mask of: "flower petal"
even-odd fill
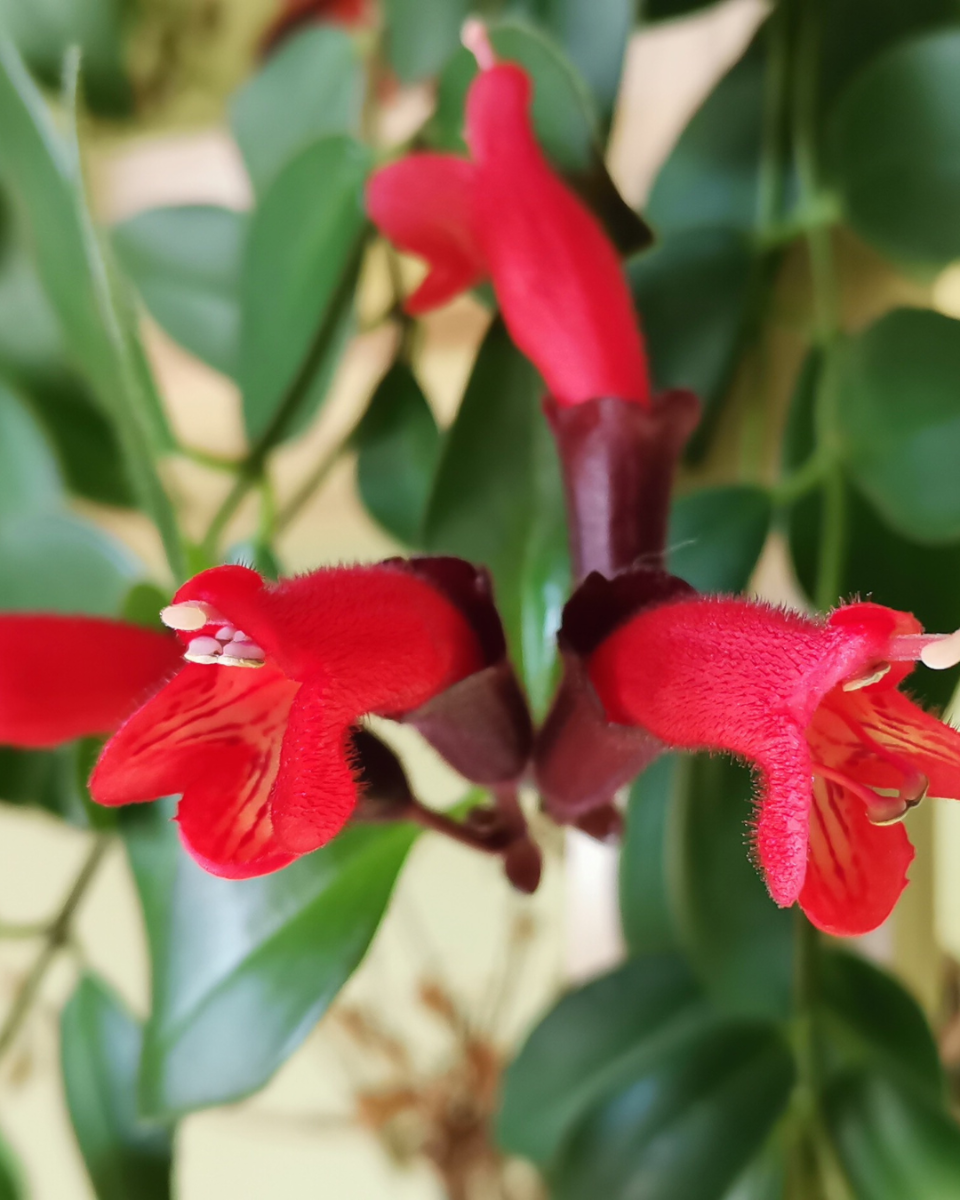
[[[371,219],[397,246],[426,260],[430,267],[428,275],[406,302],[405,307],[410,314],[419,314],[440,306],[479,282],[487,272],[473,217],[475,166],[466,160],[447,155],[423,153],[413,155],[379,170],[371,178],[367,191],[367,207]]]
[[[616,251],[596,218],[552,170],[537,144],[530,118],[531,83],[523,69],[506,63],[481,72],[469,90],[466,115],[466,138],[477,166],[475,202],[476,228],[507,327],[515,343],[538,367],[551,393],[563,405],[606,397],[649,403],[650,389],[645,354],[631,297]]]
[[[323,683],[307,683],[301,687],[293,702],[284,739],[280,767],[272,797],[272,813],[278,836],[284,845],[299,854],[308,853],[327,843],[339,832],[356,806],[357,784],[349,758],[348,735],[355,713]]]
[[[95,801],[109,806],[149,800],[168,794],[182,793],[178,819],[186,847],[208,870],[230,877],[246,877],[277,869],[295,857],[275,839],[270,810],[270,792],[278,772],[284,729],[298,686],[270,665],[254,670],[188,665],[164,690],[139,710],[106,746],[90,782]]]
[[[814,800],[810,823],[810,853],[806,880],[800,896],[800,905],[813,924],[826,933],[838,936],[854,936],[870,932],[888,917],[907,882],[907,871],[915,853],[902,824],[880,827],[869,823],[863,801],[838,783],[818,777],[814,782]]]
[[[135,625],[93,617],[28,614],[0,614],[0,742],[29,747],[51,746],[79,737],[111,733],[145,698],[181,665],[181,646],[175,638]]]

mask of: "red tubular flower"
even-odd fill
[[[101,804],[120,805],[180,792],[179,825],[186,847],[211,872],[236,879],[267,873],[326,843],[341,829],[355,805],[357,787],[349,740],[352,724],[365,713],[399,715],[415,709],[485,666],[482,645],[469,620],[447,596],[403,563],[323,570],[272,585],[248,568],[230,565],[203,572],[181,588],[163,619],[179,631],[186,648],[187,666],[123,725],[106,747],[91,779],[92,794]]]
[[[871,931],[887,917],[903,889],[913,850],[899,819],[927,793],[960,799],[960,734],[924,712],[896,689],[918,658],[937,668],[957,662],[956,637],[923,636],[914,617],[871,603],[847,605],[820,621],[743,599],[685,596],[643,609],[605,638],[587,661],[590,678],[611,722],[643,727],[668,747],[728,751],[757,765],[762,782],[755,833],[758,858],[773,899],[783,907],[798,901],[813,923],[830,934],[852,935]]]
[[[140,702],[179,666],[181,650],[175,638],[131,624],[93,617],[11,613],[0,615],[0,743],[29,747],[48,747],[80,737],[112,733]]]

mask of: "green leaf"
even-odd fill
[[[366,508],[382,526],[400,541],[412,546],[420,544],[426,509],[441,448],[440,433],[428,402],[412,370],[404,363],[396,362],[380,382],[356,433],[358,487]]]
[[[137,1086],[143,1039],[142,1028],[114,995],[96,976],[84,975],[61,1016],[61,1053],[64,1084],[72,1124],[98,1200],[169,1200],[174,1150],[169,1129],[142,1121],[138,1115]]]
[[[239,380],[243,393],[244,416],[248,433],[255,441],[280,420],[287,435],[303,424],[324,396],[315,385],[295,412],[285,412],[285,399],[321,335],[332,323],[342,327],[345,289],[352,309],[352,294],[366,223],[363,206],[363,188],[371,161],[370,152],[351,138],[335,136],[312,145],[281,171],[253,215],[243,270],[241,337]],[[342,348],[343,337],[328,338],[325,365],[330,372]]]
[[[925,35],[896,45],[861,72],[839,98],[829,126],[830,179],[839,192],[845,216],[859,234],[891,257],[934,267],[960,257],[960,178],[954,165],[960,156],[960,126],[954,117],[960,104],[960,27]]]
[[[94,524],[65,512],[33,512],[0,520],[0,610],[42,611],[110,616],[116,613],[130,584],[143,573],[141,565],[118,541]]]
[[[787,1017],[791,1007],[794,923],[791,911],[778,908],[770,898],[758,870],[749,859],[754,786],[747,769],[724,758],[702,755],[687,760],[685,787],[681,790],[677,816],[677,874],[678,920],[682,941],[693,965],[712,999],[723,1009],[738,1016]]]
[[[909,993],[891,976],[859,956],[836,950],[827,950],[820,955],[818,990],[820,1008],[818,1029],[825,1043],[831,1071],[836,1071],[839,1065],[870,1067],[899,1078],[923,1094],[934,1104],[941,1104],[944,1094],[944,1076],[934,1036],[921,1008]]]
[[[563,518],[555,454],[549,445],[539,402],[543,387],[534,368],[513,345],[499,319],[492,326],[480,350],[458,414],[446,440],[436,475],[425,524],[425,546],[430,552],[452,554],[486,565],[493,575],[499,607],[515,658],[522,658],[526,622],[528,648],[537,636],[541,647],[530,661],[541,694],[546,673],[544,641],[555,633],[557,592],[564,567],[532,571],[531,562],[543,547],[553,550],[555,565],[563,549],[553,531]],[[544,583],[539,606],[530,589],[537,579]]]
[[[29,411],[7,388],[0,384],[0,522],[12,515],[54,509],[60,506],[63,494],[61,478],[49,444]]]
[[[675,848],[674,820],[679,789],[684,786],[686,773],[685,761],[681,756],[665,754],[654,761],[633,784],[628,804],[626,828],[619,864],[619,898],[623,935],[632,954],[641,954],[678,949],[680,944],[671,889],[672,858]]]
[[[260,71],[235,96],[230,110],[231,125],[257,194],[264,195],[285,166],[313,142],[333,134],[358,133],[365,89],[363,68],[357,44],[347,31],[331,23],[309,28],[285,42]]]
[[[411,83],[436,74],[459,45],[461,29],[469,11],[469,0],[384,0],[383,7],[387,31],[386,45],[389,62],[403,83]]]
[[[248,220],[244,214],[213,206],[187,206],[156,209],[139,214],[114,228],[113,245],[123,267],[137,287],[150,314],[172,338],[211,367],[233,378],[237,375],[240,343],[240,278]]]
[[[714,1021],[687,966],[674,955],[655,955],[630,960],[617,970],[565,995],[535,1028],[506,1073],[497,1137],[504,1150],[543,1163],[549,1162],[571,1130],[611,1090],[648,1071],[689,1041],[692,1034]]]
[[[12,1150],[6,1141],[0,1135],[0,1200],[29,1200],[24,1179],[18,1162]]]
[[[182,568],[182,548],[173,510],[155,469],[155,455],[174,446],[138,336],[133,312],[94,228],[85,203],[79,153],[73,132],[65,142],[12,44],[0,39],[0,122],[5,132],[0,144],[0,171],[10,185],[33,239],[41,281],[60,321],[67,348],[104,411],[118,430],[132,487],[158,527],[175,574]]]
[[[748,232],[754,228],[758,212],[761,135],[765,64],[761,34],[731,70],[724,76],[690,120],[656,178],[645,212],[660,236],[695,226],[725,226]]]
[[[775,1128],[764,1148],[750,1162],[728,1191],[723,1194],[723,1200],[784,1200],[787,1175],[787,1165],[783,1138]]]
[[[125,65],[124,32],[131,5],[128,0],[29,0],[0,0],[0,34],[11,38],[35,74],[47,85],[55,88],[59,85],[64,55],[76,45],[82,53],[84,93],[93,110],[100,114],[112,117],[128,115],[133,107],[133,94]]]
[[[623,254],[632,253],[649,244],[653,236],[641,218],[622,200],[607,171],[600,147],[597,114],[589,91],[557,46],[534,28],[519,22],[504,21],[488,27],[496,52],[506,60],[521,63],[533,80],[532,118],[538,141],[551,162],[604,222],[607,231]],[[466,94],[478,70],[473,55],[463,48],[451,56],[438,83],[436,111],[424,134],[434,148],[465,154],[466,148],[462,135]]]
[[[640,9],[644,23],[675,19],[714,5],[718,0],[641,0]]]
[[[787,1104],[795,1077],[789,1048],[776,1028],[761,1025],[729,1024],[694,1035],[637,1072],[630,1084],[599,1106],[576,1130],[553,1168],[551,1196],[556,1200],[679,1200],[721,1200],[761,1147]]]
[[[881,1075],[860,1070],[839,1079],[827,1092],[824,1105],[827,1127],[857,1200],[944,1200],[960,1194],[960,1130],[950,1116],[909,1090],[903,1090]]]
[[[679,498],[673,503],[668,538],[668,569],[690,583],[698,590],[706,592],[739,592],[746,588],[764,546],[771,521],[772,507],[769,494],[762,488],[746,485],[706,488]]]
[[[847,339],[830,358],[827,379],[851,476],[888,524],[913,541],[932,543],[960,538],[960,473],[955,469],[960,456],[960,403],[956,383],[960,370],[960,322],[925,309],[899,309],[886,315],[862,333]]]
[[[654,248],[627,264],[635,302],[647,342],[654,380],[659,389],[685,388],[696,392],[704,406],[704,423],[711,421],[728,388],[744,336],[756,259],[749,240],[738,230],[715,228],[690,228],[667,234]]]
[[[85,785],[92,766],[88,750],[90,745],[100,746],[94,738],[49,750],[23,750],[0,745],[0,800],[11,805],[39,809],[79,829],[101,828],[100,824],[93,821],[93,807]],[[111,810],[99,808],[98,813],[112,815]]]
[[[152,963],[153,1003],[145,1034],[140,1098],[145,1111],[161,1117],[231,1102],[259,1090],[306,1037],[362,959],[379,924],[416,831],[408,826],[350,828],[328,846],[271,876],[232,882],[207,874],[182,851],[167,804],[124,811],[123,828],[145,916]]]

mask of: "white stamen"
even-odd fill
[[[240,642],[235,640],[223,648],[223,659],[241,659],[262,662],[266,656],[261,647],[249,641]]]
[[[199,637],[191,640],[184,657],[189,661],[206,663],[218,661],[221,653],[221,644],[213,637]]]
[[[228,642],[234,638],[236,631],[231,625],[224,625],[216,631],[214,635],[219,642]]]
[[[922,648],[920,655],[921,661],[928,667],[935,670],[942,670],[950,668],[960,663],[960,630],[935,641],[931,642]]]
[[[233,635],[231,640],[235,642],[241,642],[245,643],[251,640],[242,630],[234,630]]]
[[[187,632],[201,629],[214,617],[218,616],[213,608],[201,601],[177,603],[166,607],[160,613],[161,622],[169,628],[180,631]]]
[[[465,48],[473,54],[481,70],[488,70],[496,66],[496,56],[490,40],[488,31],[484,22],[476,18],[470,18],[464,22],[461,32],[461,41]]]
[[[891,670],[891,664],[883,663],[878,665],[868,674],[850,679],[843,683],[842,690],[848,692],[862,689],[882,680]]]

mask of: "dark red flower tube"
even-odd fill
[[[441,694],[488,668],[488,655],[473,622],[443,588],[429,581],[425,572],[398,561],[373,566],[327,569],[271,585],[249,568],[229,566],[208,570],[183,585],[163,619],[180,633],[188,662],[177,676],[124,724],[106,747],[91,779],[92,794],[99,803],[118,805],[181,793],[178,819],[185,846],[209,871],[229,877],[248,877],[272,871],[329,841],[345,823],[356,803],[357,781],[351,740],[354,724],[363,714],[414,715]]]
[[[812,922],[826,932],[848,936],[872,930],[888,916],[906,883],[913,852],[900,818],[927,794],[960,799],[960,735],[913,704],[897,687],[918,659],[939,668],[960,660],[958,637],[925,636],[914,617],[870,603],[848,604],[821,621],[744,599],[679,594],[626,618],[586,659],[586,670],[610,723],[643,729],[669,748],[727,751],[756,765],[760,782],[755,834],[757,857],[773,899],[783,907],[798,901]]]
[[[28,747],[48,747],[80,737],[112,733],[137,706],[181,665],[181,648],[174,637],[120,621],[81,616],[9,613],[0,615],[0,743]]]
[[[266,54],[274,50],[286,39],[307,25],[317,23],[334,23],[349,26],[363,25],[370,20],[372,9],[371,0],[284,0],[276,16],[263,35],[260,45],[261,52]]]

